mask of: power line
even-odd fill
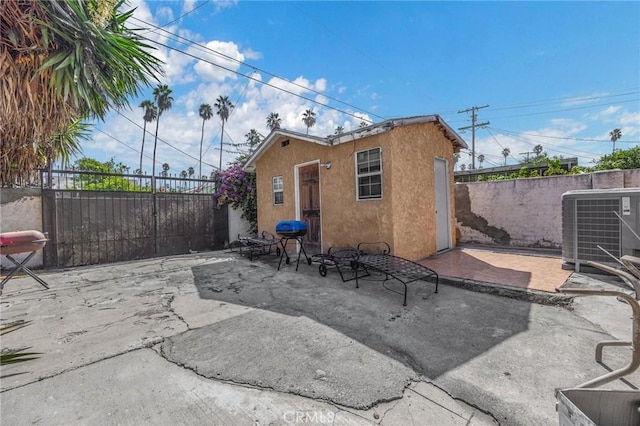
[[[242,91],[240,93],[236,98],[235,103],[234,105],[238,105],[241,99],[243,98],[246,93],[250,80],[247,80],[247,82],[244,87]],[[205,155],[213,145],[214,142],[217,136],[218,135],[216,135],[209,144],[206,149],[204,153]],[[233,113],[236,110],[233,107],[229,113],[229,117],[227,118],[230,118]],[[228,132],[225,132],[229,139],[233,140],[232,139]],[[254,72],[255,74],[255,69]],[[220,127],[222,126],[217,126]],[[222,144],[222,139],[221,142]]]
[[[253,69],[251,75],[246,75],[241,72],[233,70],[177,48],[168,45],[145,37],[149,41],[155,44],[178,52],[240,76],[247,78],[247,85],[245,85],[245,92],[249,81],[254,81],[313,103],[339,112],[361,120],[362,118],[352,113],[328,105],[261,80],[254,78],[253,75],[258,71],[287,83],[341,104],[353,109],[385,120],[385,117],[372,113],[313,89],[291,81],[215,50],[169,31],[161,27],[132,16],[132,18],[155,29],[150,32],[160,31],[169,34],[168,39],[185,45],[189,44],[197,50],[210,53],[236,63]],[[495,111],[533,107],[548,104],[554,104],[568,101],[573,102],[583,102],[593,100],[634,95],[640,92],[636,91],[600,96],[570,97],[552,99],[547,101],[543,100],[492,108],[491,111]],[[555,110],[507,116],[500,118],[509,118],[553,113],[581,109],[592,108],[619,103],[634,102],[639,99],[633,99],[614,102],[591,105]],[[190,11],[163,25],[169,25],[208,3],[207,0]],[[590,141],[589,139],[565,138],[540,135],[534,136],[572,140],[583,140]],[[480,127],[483,123],[474,127],[470,126],[461,129]],[[209,150],[213,144],[212,140],[205,152]],[[472,153],[475,164],[475,146]],[[603,142],[607,141],[594,139],[592,141]],[[178,149],[163,141],[174,149]],[[623,143],[630,143],[626,141],[619,141]],[[194,157],[186,153],[190,158]]]
[[[601,96],[569,97],[552,99],[548,101],[533,101],[529,103],[514,104],[514,105],[500,107],[496,108],[492,107],[489,111],[495,111],[515,109],[526,108],[551,104],[561,103],[565,99],[570,100],[567,102],[576,101],[574,102],[616,97],[632,95],[640,92],[634,91],[635,92],[630,92]],[[596,104],[586,105],[579,107],[574,107],[562,109],[540,111],[532,113],[528,113],[505,116],[498,116],[490,117],[491,119],[514,118],[555,113],[569,111],[579,109],[586,109],[623,103],[636,102],[640,101],[640,98],[634,98],[615,102]],[[461,122],[464,120],[448,120],[448,123],[454,123]],[[454,112],[444,112],[439,115],[449,114]]]
[[[462,113],[471,112],[472,124],[471,126],[462,127],[457,130],[465,130],[470,128],[472,131],[472,166],[475,170],[475,131],[476,127],[482,127],[486,126],[490,124],[489,122],[477,123],[477,110],[489,107],[489,105],[485,105],[480,107],[476,106],[463,110],[459,110],[458,113]]]
[[[575,110],[592,108],[617,104],[623,103],[636,102],[640,101],[640,97],[636,99],[626,100],[615,102],[597,104],[585,106],[546,111],[536,112],[524,114],[520,114],[507,116],[502,116],[490,117],[494,119],[515,118],[536,115],[541,115]]]
[[[499,107],[492,108],[492,111],[497,111],[499,110],[525,108],[550,104],[570,102],[582,102],[586,101],[631,95],[640,93],[639,91],[634,91],[632,92],[623,93],[608,95],[596,96],[574,97],[565,97],[546,100],[533,101]]]
[[[195,160],[199,161],[199,159],[184,151],[174,146],[168,142],[159,137],[158,136],[158,141],[160,141],[175,150]],[[136,126],[141,129],[145,129],[144,128],[120,112],[120,111],[116,110],[116,114],[117,113],[128,121]],[[203,162],[203,164],[205,164],[210,167],[217,168],[215,165],[210,164]],[[149,132],[147,130],[147,133],[152,135],[154,135]],[[157,164],[161,163],[158,161],[156,161],[156,165]],[[136,152],[140,152],[137,149]]]
[[[555,136],[544,135],[538,134],[533,134],[529,133],[512,131],[490,127],[493,129],[501,132],[515,134],[536,137],[540,137],[552,139],[568,140],[584,142],[611,142],[611,139],[600,139],[578,138],[567,137]],[[624,141],[618,140],[617,143],[640,143],[640,141]]]
[[[571,151],[560,149],[559,150],[557,145],[550,144],[546,144],[545,147],[548,151],[551,151],[563,154],[575,156],[577,152],[577,154],[582,154],[586,156],[590,156],[592,157],[596,156],[600,156],[600,154],[593,152],[579,150],[574,148]],[[508,136],[517,141],[534,146],[538,144],[535,142],[512,135]],[[554,147],[549,149],[549,146]],[[488,131],[490,129],[485,129]],[[492,136],[494,135],[490,133]]]
[[[138,18],[133,18],[145,24],[160,30],[170,35],[169,39],[186,45],[197,46],[199,50],[209,52],[233,62],[253,69],[252,74],[258,71],[261,73],[274,77],[294,86],[324,97],[353,109],[384,120],[388,118],[363,109],[326,94],[309,87],[290,81],[287,79],[232,57],[174,33]],[[241,76],[308,101],[318,105],[326,107],[361,120],[363,119],[352,113],[322,103],[307,97],[295,93],[285,89],[241,73],[208,60],[152,39],[144,37],[150,42],[175,51]]]
[[[351,113],[329,105],[317,101],[302,95],[297,94],[291,91],[276,86],[270,83],[262,81],[253,77],[250,75],[246,75],[239,72],[220,65],[181,50],[153,40],[148,40],[156,44],[194,58],[233,73],[267,86],[268,86],[294,96],[308,101],[326,108],[331,109],[358,119],[363,121],[363,118],[355,114],[357,113]],[[377,115],[375,115],[380,118],[385,118]]]
[[[503,153],[505,149],[506,149],[509,151],[509,155],[508,156],[512,158],[512,159],[516,161],[518,160],[514,157],[510,155],[511,153],[509,148],[506,148],[501,144],[489,129],[485,127],[484,129],[488,132],[497,144],[502,148],[503,148]],[[505,164],[506,162],[506,157],[505,159]],[[503,156],[504,158],[504,155]]]

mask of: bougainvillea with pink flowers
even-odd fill
[[[225,170],[216,172],[214,178],[216,185],[216,189],[214,195],[217,199],[218,207],[228,203],[235,209],[241,209],[243,213],[241,217],[247,220],[251,224],[250,232],[254,233],[257,232],[257,208],[256,185],[256,178],[255,173],[248,173],[244,171],[242,163],[236,163]]]

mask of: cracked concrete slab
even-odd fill
[[[154,345],[164,338],[188,330],[188,321],[198,326],[252,310],[248,307],[210,301],[193,302],[198,298],[193,283],[193,277],[188,266],[228,262],[230,258],[207,257],[167,258],[72,269],[59,272],[46,277],[52,287],[52,291],[44,291],[30,285],[29,277],[13,280],[7,286],[0,302],[2,323],[23,319],[33,321],[24,331],[3,336],[3,347],[30,347],[44,355],[30,363],[26,373],[20,364],[3,366],[3,374],[12,374],[15,370],[25,373],[3,379],[0,384],[1,391],[10,389],[129,351]]]
[[[401,398],[405,387],[418,376],[415,372],[393,359],[379,353],[344,335],[305,317],[295,317],[264,311],[254,311],[168,338],[161,344],[161,353],[169,360],[192,370],[205,377],[250,385],[327,401],[353,408],[369,408],[377,403]]]
[[[379,403],[366,410],[339,407],[361,421],[392,426],[408,424],[418,418],[431,418],[452,424],[494,424],[490,416],[482,420],[484,411],[507,425],[554,424],[556,420],[554,390],[578,385],[607,371],[592,359],[596,342],[630,335],[629,307],[611,298],[605,303],[596,298],[574,303],[574,310],[475,293],[445,285],[434,295],[432,285],[410,285],[408,306],[403,308],[397,294],[385,290],[379,283],[363,282],[360,289],[341,281],[333,271],[324,279],[317,274],[317,265],[285,266],[277,272],[277,259],[268,257],[254,262],[222,251],[39,273],[52,287],[46,291],[28,277],[10,280],[0,301],[0,319],[3,324],[20,319],[33,320],[29,327],[2,337],[3,347],[31,346],[43,356],[29,363],[2,367],[1,398],[2,423],[10,409],[23,418],[37,420],[39,411],[50,417],[55,411],[48,398],[70,394],[87,403],[82,409],[71,399],[64,402],[77,410],[75,419],[93,419],[93,411],[106,415],[99,423],[110,424],[110,413],[117,409],[133,412],[129,424],[143,424],[156,416],[127,405],[140,403],[171,416],[182,409],[169,402],[157,409],[152,400],[158,388],[138,376],[138,382],[120,376],[120,369],[135,375],[117,362],[132,362],[131,355],[147,352],[165,339],[222,329],[236,352],[215,361],[235,362],[239,371],[246,359],[257,359],[257,365],[272,365],[260,357],[263,353],[282,364],[275,369],[265,368],[255,386],[272,386],[282,370],[281,386],[293,380],[282,365],[301,371],[301,382],[293,384],[312,398],[271,390],[258,394],[267,399],[275,395],[290,404],[324,404],[317,395],[329,390],[312,388],[308,383],[324,385],[333,372],[328,365],[345,363],[357,371],[357,364],[367,365],[372,353],[402,366],[393,391],[395,401]],[[76,390],[79,375],[87,373],[102,368],[102,378],[89,375],[103,392],[133,392],[131,399],[109,396],[110,411],[104,411],[101,399],[82,399],[90,380]],[[225,383],[237,391],[235,395],[265,416],[273,424],[287,424],[284,419],[266,415],[290,407],[254,404],[250,385],[239,386]],[[628,348],[606,348],[604,362],[616,369],[628,362]],[[325,332],[353,342],[344,352],[324,353]],[[50,388],[43,411],[24,392],[41,386]],[[155,355],[168,372],[193,373]],[[193,358],[218,356],[212,337],[210,353],[194,353]],[[222,381],[195,376],[217,390]],[[259,317],[272,318],[261,328],[248,319]],[[242,336],[252,341],[246,344],[253,352],[242,352]],[[304,360],[289,356],[292,349],[306,354]],[[408,377],[425,376],[404,389]],[[255,417],[247,416],[238,423],[252,425]],[[358,346],[362,349],[355,358],[350,348]],[[192,408],[207,413],[208,408],[195,404]],[[224,417],[225,424],[234,424],[232,417]],[[640,383],[637,372],[629,381]],[[594,279],[580,284],[594,287]],[[626,388],[620,381],[610,386]],[[217,342],[222,348],[226,343],[224,339]],[[370,379],[372,389],[379,384]],[[193,424],[207,423],[198,418]],[[212,398],[204,405],[217,403]]]
[[[167,362],[150,349],[141,349],[96,363],[43,381],[33,383],[2,394],[2,424],[13,425],[35,424],[62,425],[277,425],[302,423],[344,426],[372,425],[370,420],[327,403],[266,390],[254,389],[208,380],[188,370]]]
[[[469,426],[495,426],[499,424],[490,416],[473,407],[469,406],[463,402],[454,399],[447,393],[430,382],[419,380],[410,384],[405,390],[403,398],[389,402],[382,403],[373,408],[368,410],[364,417],[378,418],[379,425],[408,425]]]

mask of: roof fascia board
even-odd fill
[[[304,141],[327,146],[331,144],[326,139],[307,135],[300,133],[283,129],[274,129],[265,139],[247,161],[243,169],[248,172],[252,172],[255,171],[255,163],[279,137],[289,137]]]
[[[452,142],[457,143],[462,149],[467,149],[468,145],[438,114],[426,115],[387,120],[378,124],[357,129],[347,133],[337,136],[327,138],[335,145],[342,143],[351,142],[358,139],[386,132],[391,130],[396,127],[407,125],[434,122],[443,126],[446,132],[450,134]]]

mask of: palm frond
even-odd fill
[[[29,347],[26,347],[18,349],[13,349],[0,352],[0,365],[4,365],[16,363],[25,362],[31,360],[38,359],[41,353],[33,352],[24,352],[31,348]]]
[[[31,324],[31,321],[19,320],[0,327],[0,335],[4,335],[22,328],[27,326]]]
[[[7,29],[0,32],[0,108],[0,138],[2,145],[0,156],[0,182],[3,186],[29,177],[35,168],[43,165],[37,148],[41,145],[45,146],[71,122],[81,116],[103,118],[110,109],[126,107],[131,97],[139,95],[141,89],[162,74],[161,61],[152,55],[153,48],[144,42],[137,29],[128,28],[126,24],[133,11],[120,11],[124,0],[68,0],[62,1],[24,0],[20,1],[0,1],[0,28]]]
[[[0,353],[0,365],[3,365],[28,361],[38,358],[41,353],[33,352],[27,352],[31,347],[23,347],[16,349],[3,349]],[[31,324],[31,321],[19,320],[0,327],[0,335],[4,335],[18,330]]]

